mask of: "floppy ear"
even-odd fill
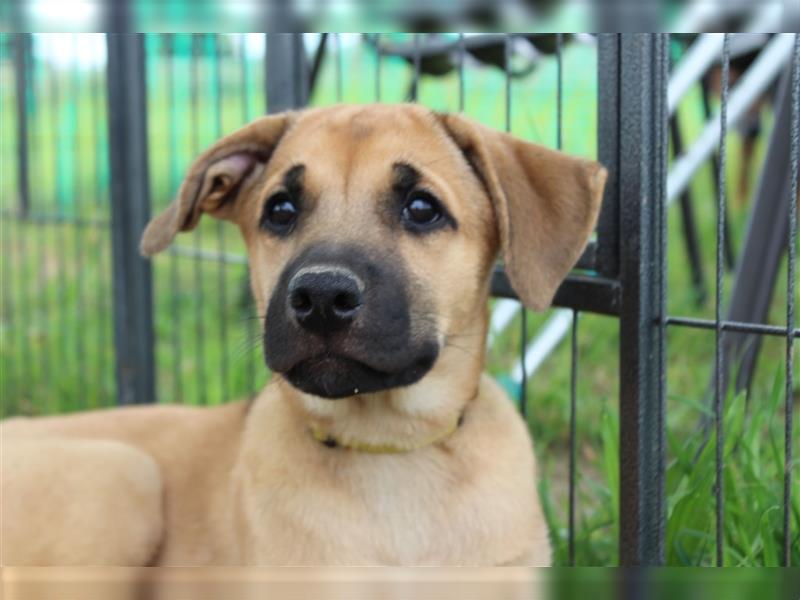
[[[524,304],[540,311],[549,305],[559,285],[578,260],[594,227],[601,203],[607,172],[599,163],[580,159],[495,131],[461,116],[446,114],[439,117],[447,132],[459,147],[485,188],[493,204],[506,271],[513,287]]]
[[[178,232],[195,229],[202,213],[206,212],[218,218],[231,218],[235,209],[235,201],[245,180],[258,166],[266,163],[292,120],[293,113],[282,113],[260,118],[218,141],[196,159],[191,165],[174,201],[161,213],[150,221],[141,238],[140,249],[143,255],[151,256],[167,248]]]

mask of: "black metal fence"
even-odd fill
[[[531,101],[536,89],[512,90],[521,73],[519,39],[553,57],[556,71],[552,110],[553,136],[537,134],[541,143],[563,147],[564,68],[562,58],[567,36],[409,36],[403,40],[365,35],[357,64],[345,64],[341,35],[266,34],[261,47],[250,37],[109,34],[92,40],[81,56],[105,54],[106,60],[89,66],[87,77],[75,78],[40,59],[32,35],[3,35],[3,86],[14,85],[16,104],[3,110],[3,125],[14,127],[16,149],[3,148],[3,312],[4,378],[17,395],[4,399],[4,411],[37,413],[159,400],[211,403],[255,393],[266,378],[259,363],[257,320],[233,317],[234,307],[251,312],[246,287],[246,260],[239,241],[218,223],[207,223],[154,265],[138,255],[139,236],[151,213],[176,189],[188,159],[218,136],[264,111],[273,112],[328,101],[430,101],[424,94],[427,81],[449,73],[449,97],[432,102],[437,109],[469,110],[464,84],[477,60],[496,67],[501,116],[495,124],[513,133],[518,103]],[[596,155],[610,172],[596,235],[555,297],[555,305],[573,310],[570,363],[567,563],[575,561],[577,441],[578,314],[585,311],[619,319],[619,563],[627,565],[663,564],[667,507],[665,495],[668,330],[688,327],[715,332],[709,428],[716,441],[715,527],[717,564],[723,564],[724,499],[723,464],[725,401],[729,369],[754,359],[762,335],[785,339],[783,562],[789,564],[799,533],[792,531],[793,400],[795,327],[800,43],[797,36],[775,100],[775,122],[746,240],[740,252],[727,318],[725,314],[727,105],[730,50],[727,36],[723,47],[716,204],[714,319],[669,313],[667,292],[668,150],[681,151],[667,104],[670,39],[665,34],[603,34],[583,41],[596,47]],[[766,324],[782,254],[787,254],[786,322]],[[528,314],[523,309],[518,321],[521,364],[526,364]],[[501,269],[493,277],[493,293],[499,297],[515,297]],[[686,241],[694,243],[691,206],[682,204]],[[522,412],[529,406],[525,368],[519,386]],[[90,178],[75,166],[77,161],[91,161]],[[214,356],[207,356],[209,337],[219,340]],[[386,81],[402,76],[402,87]]]

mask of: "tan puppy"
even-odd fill
[[[256,302],[264,321],[265,359],[276,375],[255,400],[211,408],[156,406],[114,409],[67,416],[12,420],[3,424],[3,563],[10,564],[221,565],[244,564],[299,565],[546,565],[551,561],[547,529],[537,497],[534,455],[527,428],[502,390],[483,373],[490,271],[500,251],[514,289],[530,308],[544,309],[583,248],[596,220],[605,178],[603,167],[495,132],[458,115],[441,115],[414,105],[335,106],[264,117],[220,140],[194,162],[175,202],[149,224],[141,243],[146,256],[164,250],[178,232],[193,229],[204,212],[237,223],[246,241]]]

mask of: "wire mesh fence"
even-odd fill
[[[777,72],[766,131],[755,149],[763,164],[746,208],[729,202],[730,174],[743,167],[727,143],[742,112],[734,100],[747,75],[731,90],[731,37],[721,39],[719,100],[709,73],[682,101],[668,104],[668,84],[694,40],[639,34],[564,35],[274,34],[22,35],[2,35],[2,74],[3,360],[3,414],[45,414],[134,402],[218,403],[254,395],[269,378],[260,355],[260,325],[251,305],[243,244],[235,230],[210,219],[176,242],[165,258],[147,262],[136,253],[141,226],[172,198],[192,157],[217,138],[265,112],[344,102],[417,102],[441,111],[460,111],[498,129],[575,154],[599,159],[611,172],[598,228],[577,266],[556,296],[556,308],[541,316],[521,309],[500,267],[495,273],[488,367],[518,401],[544,459],[543,500],[560,564],[737,564],[748,558],[732,521],[746,503],[737,498],[737,477],[754,478],[758,473],[727,470],[737,453],[755,451],[741,440],[746,414],[754,428],[759,404],[777,408],[784,427],[778,447],[771,428],[760,443],[772,446],[781,481],[758,523],[764,562],[800,563],[800,502],[793,483],[796,409],[796,283],[799,48],[796,36],[775,36],[762,52],[791,41]],[[670,146],[673,168],[692,152],[706,120],[716,129],[717,146],[681,196],[668,176]],[[713,297],[702,272],[711,267],[715,272]],[[680,211],[668,210],[673,196],[680,196]]]

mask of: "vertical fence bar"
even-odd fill
[[[266,35],[266,96],[268,113],[276,113],[286,110],[300,108],[306,105],[308,98],[308,90],[306,56],[303,44],[302,34],[292,33],[272,33]]]
[[[458,108],[459,112],[463,113],[465,108],[465,71],[464,66],[466,50],[465,43],[465,37],[464,33],[459,33],[458,42],[458,61],[457,65],[458,73],[458,79],[459,101]]]
[[[45,72],[40,60],[37,66],[36,59],[41,41],[41,38],[34,40],[34,50],[31,55],[32,61],[32,83],[31,90],[35,99],[32,127],[34,134],[32,140],[32,156],[39,169],[47,169],[41,157],[46,156],[44,134],[47,126],[42,122],[45,116],[44,101],[46,95]],[[50,299],[47,290],[47,274],[44,266],[47,260],[45,249],[49,247],[46,230],[43,225],[32,227],[37,236],[32,240],[33,252],[33,260],[36,266],[36,289],[33,297],[37,299],[35,314],[37,315],[37,332],[40,327],[50,332],[52,315],[50,308]],[[38,375],[40,381],[49,390],[54,377],[52,366],[55,362],[55,351],[49,343],[41,346],[38,355],[40,367]],[[31,208],[33,213],[43,212],[44,200],[51,191],[41,178],[32,180],[35,193],[31,200]]]
[[[28,320],[14,314],[17,310],[17,306],[24,304],[24,294],[20,291],[15,299],[14,293],[18,288],[16,276],[12,275],[12,271],[20,272],[13,267],[24,259],[18,247],[19,240],[24,237],[24,232],[20,232],[21,224],[10,228],[8,221],[12,220],[11,207],[7,207],[5,199],[0,203],[3,213],[0,218],[0,275],[2,279],[0,309],[0,321],[4,324],[0,341],[3,350],[14,348],[13,360],[4,359],[0,366],[0,397],[3,401],[0,405],[0,418],[16,411],[9,401],[11,397],[9,391],[16,383],[25,380],[25,369],[31,365],[20,360],[26,347],[24,331],[28,326]],[[0,40],[0,64],[5,65],[7,56],[13,53],[12,57],[15,61],[15,70],[20,70],[16,59],[19,53],[16,47],[16,41],[4,36]],[[0,86],[6,86],[6,71],[0,74]],[[20,94],[18,78],[15,83],[17,100]],[[12,372],[12,366],[20,372],[17,378]],[[19,283],[25,283],[23,277]],[[19,341],[19,349],[15,348]],[[18,111],[17,119],[21,118]]]
[[[704,116],[707,122],[713,117],[713,112],[711,104],[711,93],[710,88],[709,75],[705,75],[701,80],[701,94]],[[730,220],[726,219],[725,222],[726,232],[724,244],[726,265],[728,269],[733,269],[736,264],[735,252],[732,243],[733,237],[728,229]],[[719,158],[717,152],[713,152],[711,156],[712,177],[714,189],[714,195],[716,199],[719,192],[717,188],[719,181]]]
[[[111,197],[113,276],[117,395],[119,405],[156,401],[151,264],[139,255],[140,236],[150,217],[149,177],[147,158],[146,95],[144,40],[142,34],[107,34],[109,143],[111,174]]]
[[[414,102],[418,101],[421,72],[421,34],[417,33],[413,33],[413,62],[412,83],[410,93],[410,101]]]
[[[175,88],[178,77],[178,69],[176,55],[175,33],[167,33],[164,46],[166,51],[165,61],[167,65],[168,75],[165,80],[167,86],[166,95],[167,105],[164,114],[166,121],[163,125],[169,136],[170,159],[169,176],[169,187],[171,195],[177,194],[179,183],[179,169],[178,162],[180,154],[178,145]],[[182,329],[180,303],[181,286],[180,281],[179,257],[172,252],[169,258],[170,280],[170,306],[171,346],[173,365],[173,402],[183,402],[183,393],[182,366],[183,360],[181,336]]]
[[[328,33],[319,34],[319,36],[316,49],[313,54],[313,58],[310,61],[308,79],[309,101],[312,93],[316,86],[319,79],[319,75],[321,71],[323,60],[327,51],[329,35]]]
[[[238,34],[239,43],[238,47],[240,55],[240,74],[241,96],[241,112],[243,124],[249,122],[250,118],[250,86],[249,63],[247,53],[247,43],[246,34]]]
[[[25,232],[20,232],[21,224],[10,226],[5,220],[0,223],[0,267],[3,281],[1,286],[2,300],[0,304],[0,318],[4,324],[2,343],[4,351],[13,347],[16,355],[13,361],[5,358],[0,366],[0,397],[3,401],[0,405],[0,418],[17,411],[16,401],[11,405],[12,397],[8,388],[12,389],[22,381],[31,381],[29,370],[32,363],[20,359],[24,356],[29,344],[26,333],[30,321],[24,316],[15,313],[25,304],[24,292],[20,289],[25,282],[24,277],[17,277],[13,272],[18,273],[22,270],[14,267],[25,259],[21,249],[20,240],[24,238]],[[0,48],[0,59],[4,58],[5,48]],[[18,373],[16,377],[12,370],[12,365]],[[3,215],[3,219],[11,219]],[[12,231],[15,235],[12,241]]]
[[[39,272],[41,261],[41,227],[28,227],[23,223],[19,223],[20,232],[20,240],[28,240],[30,247],[25,243],[22,247],[32,264],[26,284],[24,293],[28,298],[27,306],[28,322],[27,331],[19,333],[27,353],[24,357],[28,360],[25,370],[26,376],[35,376],[40,384],[46,385],[47,376],[45,369],[47,353],[45,348],[33,348],[27,341],[28,333],[38,331],[41,320],[40,308],[42,300]],[[34,39],[32,35],[28,39],[28,78],[30,110],[27,116],[29,141],[28,146],[29,158],[33,157],[32,164],[37,165],[38,132],[37,119],[39,98],[36,89]],[[31,188],[32,198],[36,196],[35,190],[41,189],[41,181],[28,181]],[[31,213],[36,211],[32,204],[29,208]]]
[[[30,207],[28,130],[28,66],[29,56],[28,51],[30,34],[17,33],[13,35],[15,84],[16,91],[17,131],[17,152],[18,158],[17,171],[18,209],[20,217],[24,218],[28,216]]]
[[[56,321],[50,332],[57,336],[57,341],[52,341],[53,351],[62,373],[67,372],[70,367],[68,359],[74,354],[68,343],[67,325],[70,320],[68,315],[66,295],[66,258],[63,254],[66,250],[64,215],[65,196],[64,191],[65,186],[62,165],[63,160],[60,148],[65,146],[63,138],[61,72],[60,68],[51,64],[47,70],[50,80],[50,124],[52,128],[52,135],[49,140],[52,151],[52,162],[54,169],[54,192],[52,200],[55,204],[52,208],[52,237],[49,249],[55,249],[54,261],[57,269],[53,313]],[[65,34],[53,34],[60,37]]]
[[[723,295],[724,248],[726,215],[726,197],[727,109],[730,55],[729,44],[729,34],[725,34],[722,55],[722,71],[720,121],[718,193],[717,198],[716,261],[715,320],[715,364],[714,407],[715,435],[716,442],[715,451],[715,512],[716,566],[721,567],[724,561],[724,474],[723,467],[724,433],[723,419],[724,399],[727,391],[723,374],[723,332],[721,323]]]
[[[620,328],[620,563],[625,566],[656,565],[663,561],[663,537],[664,511],[661,480],[663,476],[663,375],[659,366],[665,340],[663,328],[658,321],[662,314],[660,287],[660,218],[666,178],[666,64],[667,38],[661,34],[619,34],[618,156],[611,168],[618,171],[618,195],[621,229],[625,234],[620,236],[620,272],[621,294]]]
[[[77,269],[75,275],[76,297],[75,306],[78,319],[74,328],[77,371],[76,394],[80,408],[86,409],[86,387],[87,379],[85,338],[81,325],[86,321],[86,305],[84,275],[85,270],[84,259],[86,240],[91,237],[78,234],[82,225],[78,225],[73,232],[73,244]],[[77,59],[73,59],[71,66],[72,71],[70,75],[70,91],[75,105],[72,115],[71,129],[73,133],[71,146],[77,157],[77,164],[82,164],[81,149],[81,132],[83,131],[81,115],[82,76]],[[79,171],[75,169],[72,184],[73,203],[75,220],[79,224],[83,222],[83,201],[84,195],[81,185]],[[72,34],[71,44],[74,54],[78,56],[78,41],[77,34]]]
[[[791,65],[787,63],[774,97],[774,120],[748,219],[747,228],[738,258],[735,276],[727,307],[727,320],[756,323],[766,323],[778,279],[781,262],[786,246],[788,226],[788,214],[784,211],[783,200],[790,191],[790,167],[786,157],[790,155],[791,103]],[[725,331],[723,348],[722,389],[729,390],[728,381],[732,381],[736,393],[750,389],[763,337],[750,333]],[[715,371],[712,371],[709,389],[713,391]]]
[[[507,133],[511,131],[511,97],[512,93],[511,78],[512,43],[514,38],[509,34],[505,34],[504,37],[504,81],[505,95],[504,99],[505,103],[505,113],[504,128]]]
[[[511,63],[513,52],[513,39],[511,34],[505,34],[503,39],[504,65],[504,83],[505,95],[504,100],[505,104],[504,127],[505,132],[510,133],[512,129],[512,96]],[[520,410],[523,416],[527,419],[527,371],[526,367],[527,347],[527,310],[520,302],[520,383],[519,396]]]
[[[562,136],[563,132],[563,33],[557,33],[556,36],[556,129],[556,146],[558,150],[562,150],[563,144]]]
[[[667,338],[668,258],[668,205],[666,199],[666,191],[668,171],[668,151],[669,141],[668,124],[669,114],[667,98],[667,87],[669,79],[669,34],[662,34],[655,42],[660,44],[656,53],[655,76],[661,86],[654,99],[655,129],[654,147],[660,153],[655,162],[655,178],[656,196],[655,211],[656,221],[654,225],[657,235],[657,259],[660,270],[656,288],[658,318],[656,348],[656,358],[658,370],[656,412],[654,419],[657,423],[656,440],[657,462],[655,515],[658,520],[658,539],[656,551],[656,563],[663,566],[665,560],[665,550],[664,541],[666,525],[666,489],[667,385]]]
[[[793,443],[793,383],[794,339],[792,334],[795,324],[795,289],[797,240],[798,182],[800,155],[800,34],[795,34],[791,81],[790,174],[791,178],[790,187],[791,192],[788,198],[787,207],[789,222],[787,257],[787,315],[785,405],[783,519],[783,567],[789,567],[791,562],[791,526]]]
[[[333,34],[335,44],[335,51],[334,55],[335,65],[335,84],[336,102],[340,104],[343,100],[343,53],[341,35],[342,34],[337,33]]]
[[[618,165],[620,158],[620,42],[618,34],[599,34],[597,47],[598,123],[597,138],[598,142],[598,159],[608,170],[603,202],[598,220],[597,231],[597,251],[596,268],[599,273],[611,277],[617,277],[619,268],[619,231],[620,227]]]
[[[252,396],[256,391],[256,365],[255,356],[251,346],[254,340],[258,339],[260,327],[260,321],[252,294],[247,294],[249,313],[246,320],[245,342],[246,362],[246,380],[248,393]],[[241,114],[243,123],[249,122],[251,118],[249,101],[250,91],[249,63],[247,54],[245,34],[240,34],[240,43],[239,47],[241,55],[240,75],[241,79]]]
[[[577,469],[577,396],[578,344],[578,327],[579,311],[572,310],[570,358],[570,387],[569,432],[568,526],[568,566],[575,566],[575,532]],[[563,142],[563,33],[556,33],[556,149],[562,150]]]
[[[570,392],[569,437],[568,524],[568,566],[575,566],[575,527],[576,493],[577,424],[577,380],[578,358],[577,346],[578,342],[578,327],[579,311],[573,310],[572,316],[571,333]]]
[[[109,273],[106,247],[99,249],[97,257],[98,281],[95,298],[98,312],[101,317],[101,323],[98,329],[97,344],[100,349],[97,360],[98,393],[96,405],[108,404],[109,400],[106,395],[107,385],[110,380],[107,354],[109,335],[109,326],[112,322],[109,301]],[[104,221],[107,217],[108,193],[104,176],[106,171],[105,156],[103,145],[107,130],[102,127],[101,116],[104,103],[104,92],[103,69],[98,67],[93,77],[91,88],[91,106],[94,117],[92,127],[94,162],[96,186],[94,191],[96,195],[93,209],[99,214]],[[106,243],[108,232],[105,225],[98,233],[102,244]],[[97,208],[103,206],[102,212]],[[102,38],[100,44],[106,41]]]
[[[29,104],[31,83],[29,79],[32,63],[32,41],[31,34],[14,34],[13,39],[13,48],[14,54],[17,120],[17,135],[18,169],[17,173],[18,205],[18,215],[20,219],[14,228],[17,244],[12,243],[9,233],[10,226],[6,222],[4,239],[10,247],[6,252],[7,265],[17,265],[18,269],[30,259],[27,241],[30,229],[26,226],[24,220],[30,213],[29,159],[30,155],[28,121],[30,117]],[[32,346],[28,331],[33,324],[31,303],[36,294],[34,285],[28,286],[24,276],[17,286],[19,298],[24,298],[26,293],[31,294],[29,301],[15,302],[12,308],[11,279],[11,268],[7,267],[4,288],[8,288],[9,301],[6,307],[9,312],[18,308],[19,314],[15,317],[22,320],[12,331],[20,345],[23,364],[19,364],[20,381],[31,376],[33,369]],[[16,260],[11,258],[11,247]],[[25,272],[20,270],[17,274]]]
[[[375,60],[375,85],[374,98],[375,102],[381,102],[382,70],[381,45],[381,34],[378,33],[374,35],[375,51],[376,55]]]
[[[206,365],[206,327],[203,311],[205,303],[205,294],[203,276],[203,261],[201,257],[203,245],[203,229],[202,224],[193,231],[193,281],[195,301],[194,312],[195,375],[197,379],[198,400],[204,406],[208,400]],[[201,34],[192,33],[191,38],[190,63],[190,139],[190,150],[193,155],[199,154],[201,150],[201,142],[200,131],[203,126],[204,119],[200,117],[200,108],[199,87],[201,82],[200,65],[201,60],[206,60],[202,47]]]
[[[2,284],[0,307],[2,324],[2,332],[0,336],[0,348],[4,354],[0,369],[0,418],[12,415],[20,411],[19,401],[14,397],[14,390],[25,381],[28,385],[27,393],[29,398],[36,398],[33,389],[30,332],[32,326],[29,290],[30,279],[24,276],[25,262],[30,260],[25,243],[28,228],[15,212],[13,205],[2,202],[3,213],[0,217],[0,277]],[[0,61],[5,64],[13,50],[11,36],[6,36],[0,43]],[[0,78],[0,85],[10,85],[6,78],[7,70]]]
[[[223,399],[230,399],[230,373],[228,353],[228,328],[227,315],[226,272],[227,268],[224,261],[219,261],[217,267],[217,287],[219,315],[219,340],[222,350],[220,354],[221,388]],[[221,138],[223,134],[224,121],[223,117],[224,109],[223,97],[224,91],[221,42],[220,34],[211,34],[213,69],[214,73],[213,77],[216,119],[215,126],[215,139]],[[219,219],[216,223],[217,251],[222,257],[226,254],[225,233],[227,225]]]

